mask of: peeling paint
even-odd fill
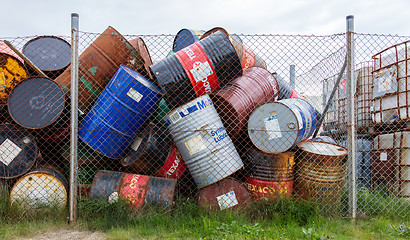
[[[101,92],[99,89],[93,89],[93,87],[91,83],[86,80],[84,76],[81,76],[80,80],[88,90],[91,95],[91,96],[96,97],[98,97]]]
[[[93,75],[91,76],[95,76],[96,73],[98,68],[99,67],[95,66],[93,67],[88,69],[88,71]]]

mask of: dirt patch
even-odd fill
[[[58,230],[51,232],[49,232],[41,233],[35,236],[28,238],[14,238],[17,240],[17,239],[22,240],[49,240],[53,239],[66,240],[75,240],[79,239],[84,240],[96,240],[107,239],[106,235],[100,232],[79,231],[77,230],[61,229],[63,230]]]

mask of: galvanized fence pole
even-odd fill
[[[292,89],[295,89],[296,88],[295,77],[295,65],[290,65],[290,85]]]
[[[356,193],[356,153],[355,136],[356,138],[355,129],[356,129],[355,122],[354,99],[355,92],[354,75],[354,15],[350,15],[346,17],[347,33],[347,98],[347,124],[348,130],[347,134],[348,160],[348,175],[349,207],[349,213],[351,218],[356,219],[357,198]]]
[[[79,14],[73,12],[71,15],[71,80],[71,124],[70,147],[70,192],[69,215],[69,219],[70,223],[74,223],[77,218],[77,169],[78,165],[77,160],[77,151],[78,129],[78,63],[78,44],[79,18]]]

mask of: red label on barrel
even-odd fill
[[[141,206],[144,204],[146,192],[147,190],[147,183],[150,178],[149,176],[140,175],[136,174],[124,174],[122,179],[122,183],[120,186],[120,197],[131,204],[132,206],[136,208]]]
[[[272,199],[277,196],[280,195],[286,195],[290,197],[292,195],[293,185],[293,180],[289,181],[273,181],[256,179],[251,177],[248,177],[245,182],[245,184],[254,199]]]
[[[198,43],[195,43],[179,51],[175,54],[188,76],[192,84],[197,97],[203,95],[219,88],[219,84],[217,76],[211,62],[206,54],[202,48]]]
[[[305,100],[305,98],[301,96],[294,90],[291,92],[291,94],[289,98],[297,98]]]
[[[243,45],[243,54],[242,56],[241,63],[243,70],[244,70],[255,65],[255,55],[252,51],[247,49],[245,45]]]
[[[181,156],[179,151],[175,144],[172,145],[168,158],[164,165],[160,170],[157,175],[157,177],[170,178],[175,179],[179,179],[182,175],[183,174],[187,167]]]

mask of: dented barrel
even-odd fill
[[[195,182],[199,188],[204,187],[221,180],[227,177],[243,167],[243,163],[224,127],[208,94],[206,94],[172,111],[164,117],[172,136]]]
[[[125,66],[121,65],[120,67],[95,104],[82,122],[79,128],[79,138],[96,151],[105,156],[116,159],[121,158],[125,151],[137,134],[145,122],[158,105],[161,97],[161,91],[154,85],[137,72]]]

